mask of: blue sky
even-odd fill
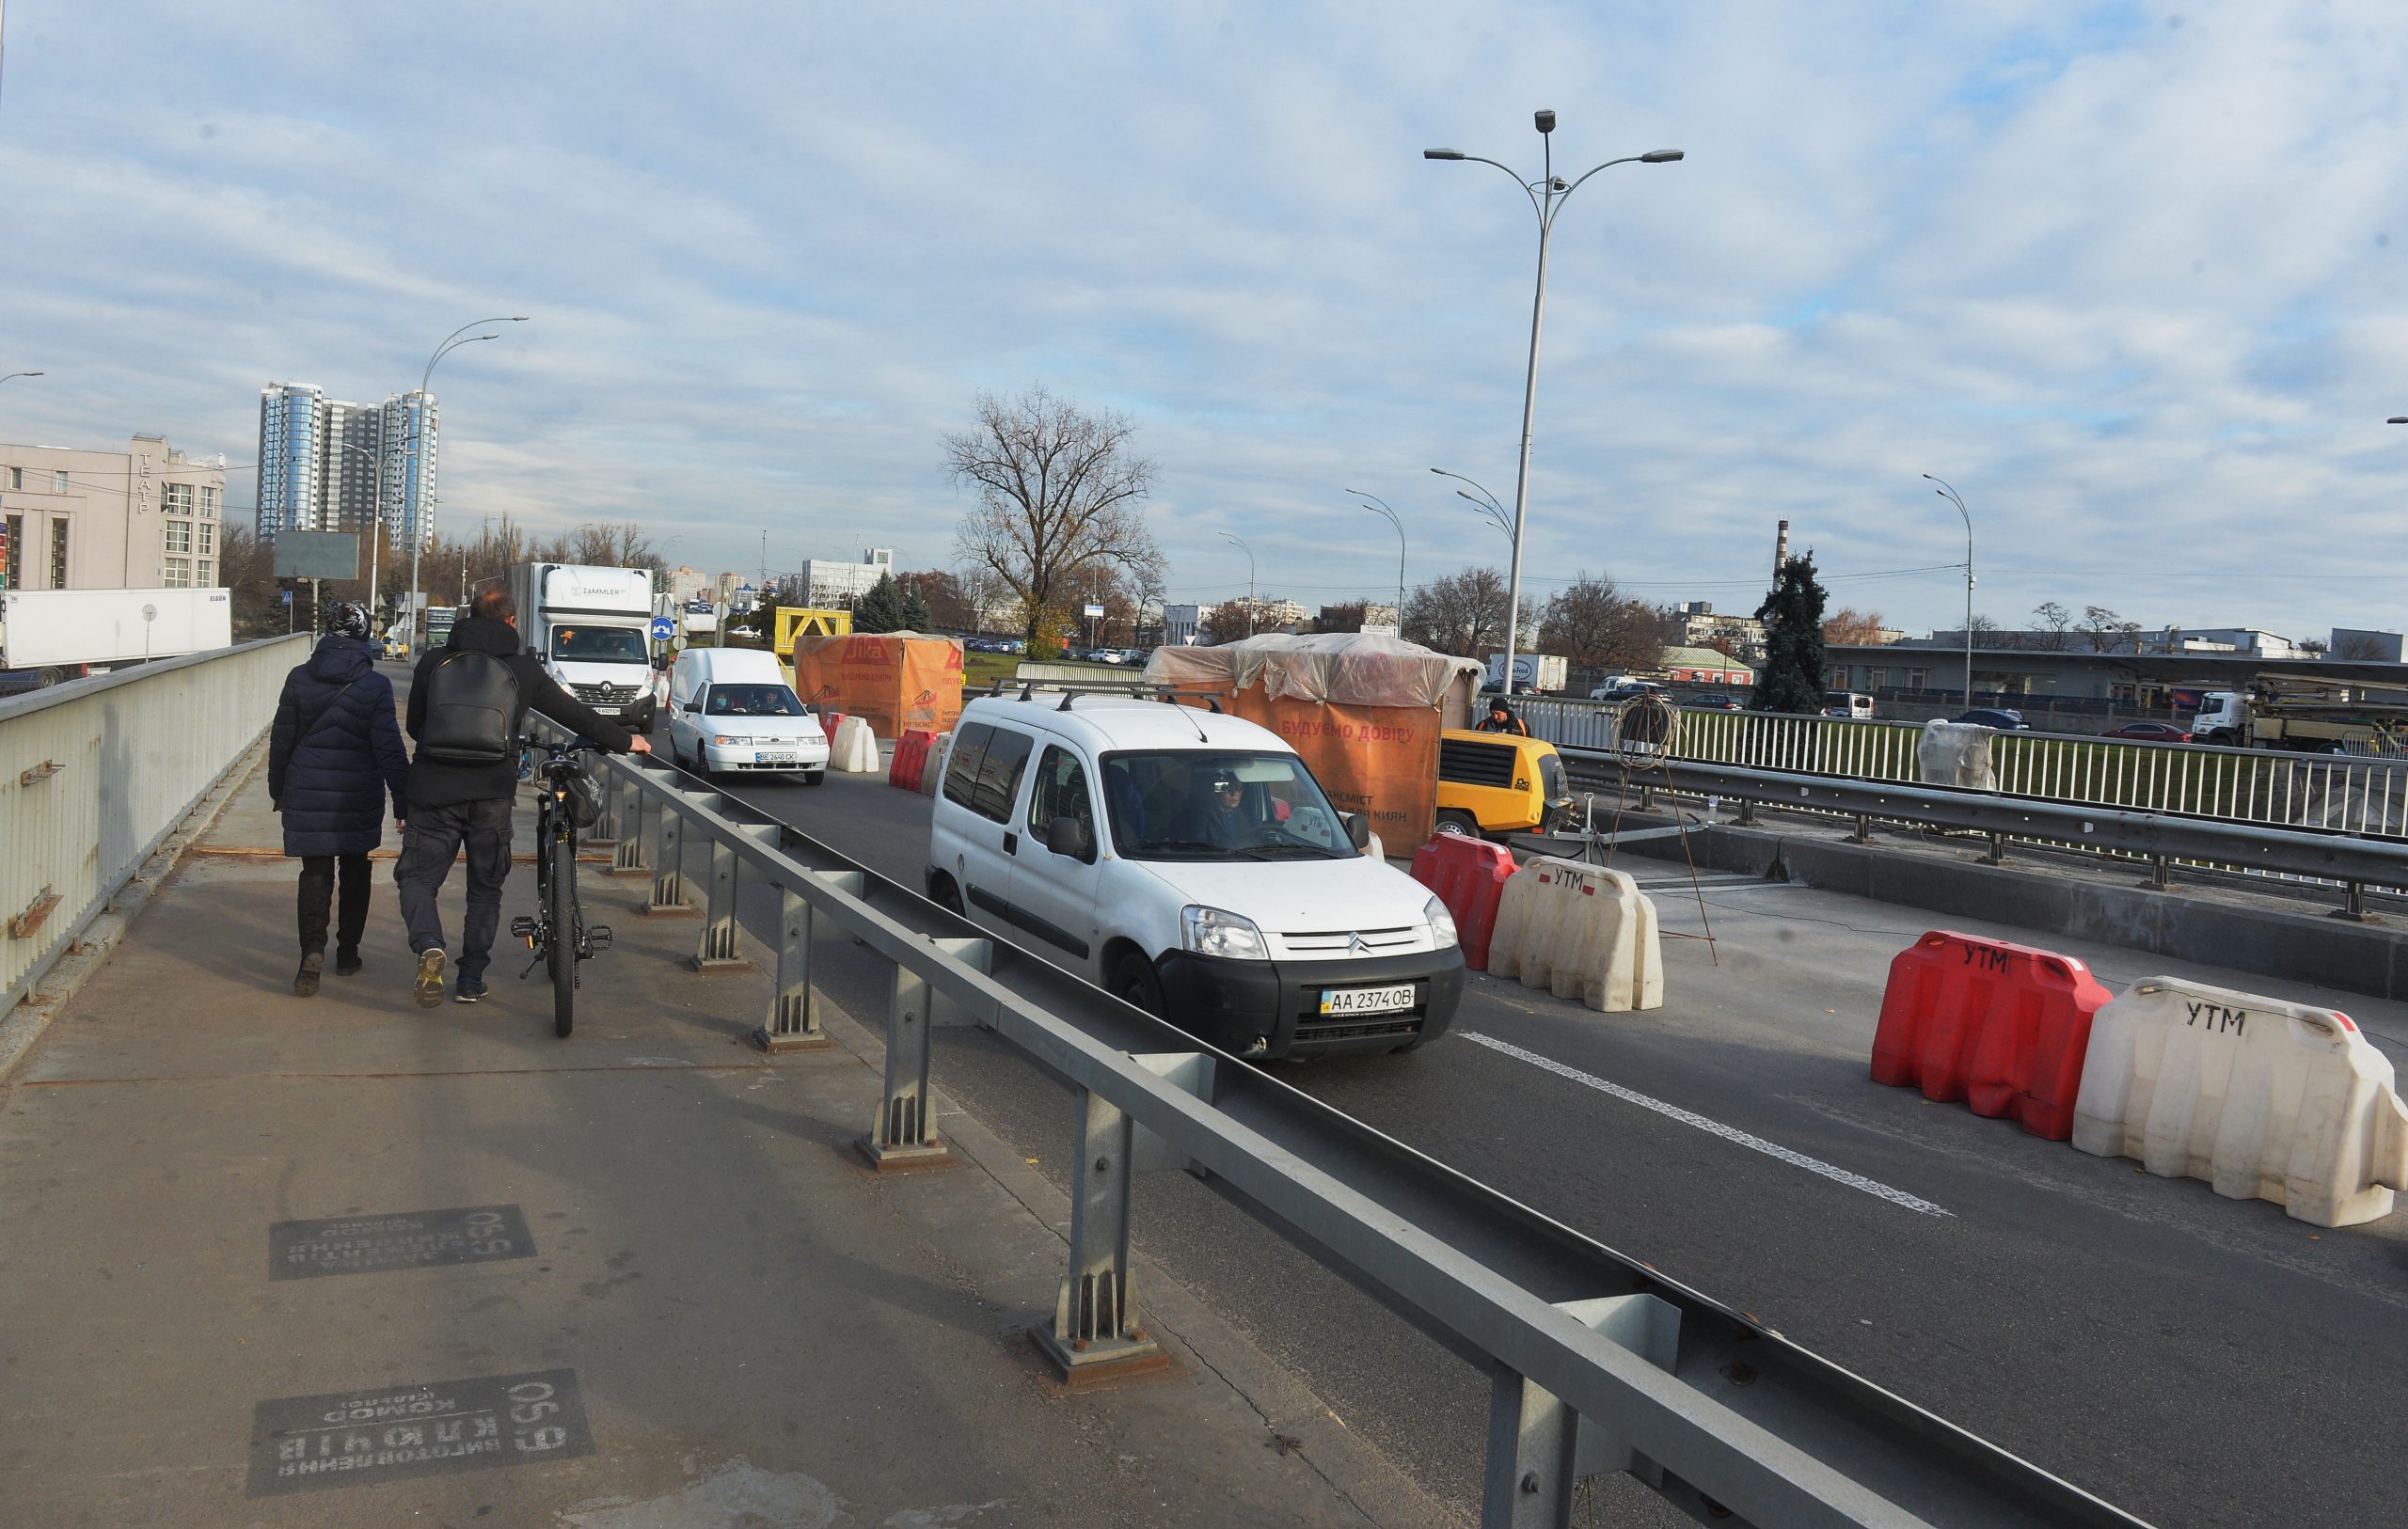
[[[1247,568],[1221,529],[1254,544],[1262,590],[1316,604],[1393,588],[1394,533],[1343,491],[1378,493],[1405,516],[1414,579],[1500,559],[1504,543],[1425,469],[1442,464],[1511,496],[1536,236],[1527,203],[1492,169],[1420,160],[1436,144],[1537,167],[1531,108],[1558,111],[1559,169],[1670,146],[1687,162],[1609,169],[1573,198],[1557,228],[1538,402],[1527,575],[1537,598],[1581,569],[1608,572],[1647,596],[1753,608],[1784,516],[1850,603],[1916,630],[1958,619],[1959,575],[1962,529],[1920,474],[1954,481],[1976,515],[1981,610],[2013,625],[2039,600],[2103,604],[2150,624],[2401,627],[2408,435],[2408,334],[2399,263],[2408,253],[2408,13],[2390,4],[1895,4],[887,6],[427,3],[404,8],[15,0],[0,88],[0,370],[44,370],[0,391],[0,438],[105,446],[138,429],[251,463],[261,385],[301,380],[361,400],[410,386],[437,339],[489,313],[534,318],[443,363],[445,523],[506,512],[543,528],[634,517],[698,566],[774,566],[889,544],[909,566],[945,566],[967,499],[943,478],[941,434],[967,423],[974,392],[1033,384],[1134,417],[1162,472],[1150,512],[1177,599],[1243,593]]]

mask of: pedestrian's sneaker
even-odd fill
[[[356,974],[362,969],[363,963],[356,948],[347,948],[338,947],[334,969],[337,975],[345,976]]]
[[[461,978],[454,984],[453,1001],[462,1004],[474,1004],[483,1000],[488,992],[487,985],[482,981]]]
[[[324,957],[319,952],[304,954],[293,982],[293,991],[296,997],[314,997],[319,991]]]
[[[420,952],[414,991],[415,1001],[420,1008],[437,1008],[444,1001],[446,953],[438,947]]]

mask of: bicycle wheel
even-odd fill
[[[555,1034],[564,1039],[572,1033],[574,1019],[578,914],[574,883],[574,846],[567,834],[553,838],[547,850],[550,896],[548,909],[547,959],[553,992]]]

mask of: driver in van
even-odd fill
[[[1206,773],[1201,795],[1192,800],[1174,827],[1172,837],[1229,848],[1241,846],[1246,841],[1246,827],[1242,813],[1243,785],[1232,770],[1225,765],[1214,765]]]

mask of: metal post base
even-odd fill
[[[895,1144],[881,1143],[872,1136],[865,1134],[856,1140],[855,1148],[871,1169],[882,1174],[889,1174],[952,1169],[960,1166],[960,1159],[952,1150],[949,1143],[940,1135],[932,1135],[926,1143]]]
[[[714,958],[690,956],[686,959],[689,969],[700,974],[713,975],[743,973],[756,969],[755,963],[746,957]]]
[[[781,1034],[772,1032],[766,1025],[752,1030],[750,1038],[753,1046],[767,1054],[775,1055],[830,1049],[835,1043],[826,1032]]]
[[[649,867],[640,863],[630,866],[615,862],[603,873],[612,879],[626,879],[649,878],[652,873]]]
[[[654,919],[671,919],[699,917],[699,910],[688,904],[680,903],[665,904],[647,904],[638,911],[642,916]]]
[[[1172,1378],[1183,1373],[1165,1350],[1141,1329],[1133,1329],[1127,1337],[1064,1344],[1048,1324],[1039,1322],[1028,1330],[1032,1344],[1052,1367],[1054,1380],[1065,1390],[1076,1392],[1097,1389],[1141,1379]]]

